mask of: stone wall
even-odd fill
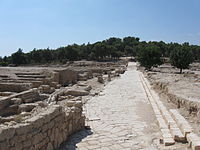
[[[13,92],[21,92],[26,90],[31,89],[32,85],[31,83],[0,83],[0,91],[3,92],[8,92],[6,91]]]
[[[59,73],[59,78],[57,74],[53,74],[56,76],[54,78],[58,79],[57,80],[56,80],[54,81],[60,83],[58,84],[64,85],[64,86],[72,83],[76,83],[77,81],[77,72],[73,70],[69,69],[65,69],[67,70],[60,70],[56,71]],[[58,80],[59,80],[59,82],[57,81]]]
[[[177,108],[183,107],[184,108],[191,114],[191,113],[199,115],[200,111],[199,112],[200,108],[200,103],[197,101],[192,101],[181,97],[174,94],[172,94],[174,93],[170,91],[165,83],[157,82],[155,84],[154,82],[154,87],[159,90],[166,95],[171,102],[177,105]]]
[[[65,141],[66,141],[71,134],[84,128],[85,124],[85,118],[82,113],[82,101],[68,101],[64,106],[56,105],[52,105],[33,117],[26,120],[22,123],[10,126],[0,125],[0,150],[28,150],[26,149],[33,150],[51,150],[56,149]]]
[[[6,97],[0,98],[0,116],[3,116],[8,115],[13,113],[17,113],[19,105],[20,104],[15,104],[14,101],[11,100],[14,98],[19,98],[21,99],[21,103],[30,103],[36,101],[40,100],[39,99],[39,94],[37,89],[32,89],[19,93]]]

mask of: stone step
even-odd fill
[[[185,137],[180,130],[177,125],[175,121],[167,110],[162,104],[161,107],[159,107],[161,111],[161,113],[168,127],[169,130],[170,128],[170,131],[175,141],[180,142],[186,142],[186,138]]]
[[[46,78],[46,76],[44,75],[17,75],[17,77],[24,78]]]
[[[162,115],[161,109],[160,109],[158,104],[156,100],[159,97],[153,97],[149,87],[147,86],[150,86],[147,81],[147,84],[145,83],[144,78],[141,77],[142,83],[144,87],[146,93],[150,103],[151,103],[151,105],[156,116],[156,118],[158,122],[158,124],[161,130],[162,135],[162,139],[160,140],[162,144],[163,143],[166,146],[174,145],[175,143],[173,136],[170,131],[167,124]]]
[[[174,140],[177,142],[184,142],[185,144],[186,140],[186,139],[178,127],[174,128],[171,128],[170,131],[172,135]]]
[[[41,73],[37,72],[23,72],[19,73],[14,73],[17,75],[41,75]]]
[[[170,135],[170,131],[167,127],[166,129],[161,129],[162,134],[163,138],[163,142],[165,146],[168,146],[176,144],[175,143],[175,142],[171,134]]]
[[[175,109],[170,109],[170,112],[173,118],[176,122],[181,131],[186,138],[187,134],[191,133],[193,130],[192,128],[184,117]]]
[[[186,142],[186,138],[185,137],[181,132],[177,125],[176,124],[175,120],[172,117],[169,112],[163,104],[159,99],[159,97],[157,93],[154,91],[152,90],[150,91],[152,95],[153,96],[156,103],[168,127],[169,130],[170,128],[170,132],[173,137],[175,141],[180,142]],[[146,79],[145,79],[147,83],[146,85],[149,86],[150,86],[150,85]],[[150,90],[150,87],[149,88]]]
[[[155,91],[151,90],[150,91],[151,87],[148,81],[143,77],[145,76],[141,75],[142,76],[141,78],[144,83],[144,88],[148,88],[144,90],[148,92],[145,93],[152,95],[147,97],[151,98],[150,99],[150,102],[155,113],[158,121],[159,126],[160,126],[163,138],[163,142],[165,146],[167,146],[175,144],[175,140],[177,142],[188,142],[190,147],[193,149],[191,150],[200,150],[200,137],[193,133],[193,129],[192,128],[184,117],[175,109],[170,109],[170,111],[167,110],[167,109],[160,100],[158,95]],[[166,127],[167,125],[167,129]]]
[[[193,133],[189,133],[189,135],[188,133],[186,137],[190,147],[193,149],[191,150],[200,150],[200,139],[197,135]]]

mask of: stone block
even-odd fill
[[[37,89],[39,89],[41,93],[51,94],[52,93],[56,90],[55,89],[54,87],[50,87],[49,85],[42,85]]]
[[[44,118],[42,116],[38,115],[35,116],[26,120],[26,122],[31,124],[33,128],[37,128],[41,127],[44,123]]]
[[[89,92],[92,88],[91,84],[90,86],[89,84],[88,86],[84,88],[84,90]]]
[[[74,101],[67,101],[66,105],[68,106],[66,107],[71,107],[75,106],[76,102]]]
[[[200,141],[194,141],[193,143],[192,141],[192,147],[191,145],[192,150],[200,150]]]
[[[184,136],[186,137],[187,135],[188,134],[194,131],[193,130],[191,127],[192,126],[189,126],[182,124],[180,128]]]
[[[189,133],[189,135],[188,133],[186,137],[189,144],[189,146],[193,147],[192,146],[192,143],[196,143],[193,145],[198,145],[199,142],[200,144],[200,137],[193,133]]]
[[[17,135],[22,135],[26,134],[32,130],[33,126],[30,124],[28,123],[24,123],[26,124],[18,124],[14,126],[15,130]]]
[[[60,83],[56,82],[51,82],[50,86],[51,84],[51,87],[57,88],[59,86],[56,86]]]
[[[51,143],[48,143],[47,148],[46,150],[54,150],[54,149]]]
[[[178,142],[186,142],[186,138],[185,137],[182,133],[179,128],[171,128],[170,131],[174,140]]]
[[[170,146],[175,144],[175,142],[173,138],[165,138],[164,137],[163,142],[165,146]]]
[[[82,105],[82,101],[76,101],[75,103],[75,107],[82,108],[83,104]]]
[[[36,135],[35,135],[32,140],[32,144],[35,145],[41,142],[43,138],[43,137],[41,133],[40,133]]]
[[[160,128],[163,129],[167,129],[168,127],[165,122],[163,118],[157,118],[158,123]]]
[[[170,112],[172,115],[172,116],[175,120],[178,126],[185,137],[186,137],[187,134],[191,133],[193,129],[192,128],[189,124],[185,119],[183,116],[181,116],[179,112],[175,109],[171,109]]]
[[[71,90],[67,90],[64,94],[66,95],[79,96],[84,96],[89,95],[89,92],[87,91],[81,90],[77,90],[69,89]]]
[[[104,82],[104,80],[102,76],[98,76],[97,82],[98,80],[98,82],[103,84]]]
[[[22,142],[26,140],[28,140],[26,135],[15,135],[11,140],[10,138],[10,142],[11,146],[14,146],[15,143]]]
[[[0,150],[10,150],[9,143],[7,141],[4,141],[0,142]]]
[[[27,148],[31,146],[32,145],[31,140],[25,140],[22,145],[23,145],[23,148]]]
[[[33,109],[34,108],[38,106],[38,104],[36,103],[30,103],[26,104],[23,104],[19,105],[18,112],[31,112]]]
[[[23,148],[23,144],[19,142],[20,143],[15,143],[15,149],[18,150],[22,150]]]
[[[8,140],[12,138],[14,136],[15,132],[15,128],[11,127],[1,127],[0,130],[0,142],[1,142],[7,139]]]
[[[18,105],[22,103],[22,99],[20,98],[12,98],[11,101],[13,104],[18,104]]]
[[[12,105],[11,105],[7,107],[6,108],[1,110],[0,113],[1,116],[8,116],[16,114],[18,114],[18,107],[20,107],[16,104]]]

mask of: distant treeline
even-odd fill
[[[140,41],[140,39],[136,37],[126,37],[122,39],[113,37],[112,38],[91,44],[90,43],[81,45],[75,44],[62,47],[55,49],[34,49],[27,53],[23,53],[23,49],[19,49],[19,50],[8,57],[0,57],[0,65],[5,66],[9,64],[14,64],[18,65],[25,64],[31,64],[54,63],[65,63],[68,61],[72,61],[84,59],[89,60],[111,60],[118,59],[123,56],[130,56],[137,57],[140,52],[141,51],[151,46],[151,49],[155,49],[160,51],[162,57],[169,57],[171,52],[176,49],[184,46],[192,52],[195,60],[200,62],[200,46],[195,45],[191,45],[188,43],[178,44],[180,43],[166,43],[162,41],[158,42],[153,41],[153,42]]]

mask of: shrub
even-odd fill
[[[8,63],[6,62],[0,62],[0,66],[8,66]]]

